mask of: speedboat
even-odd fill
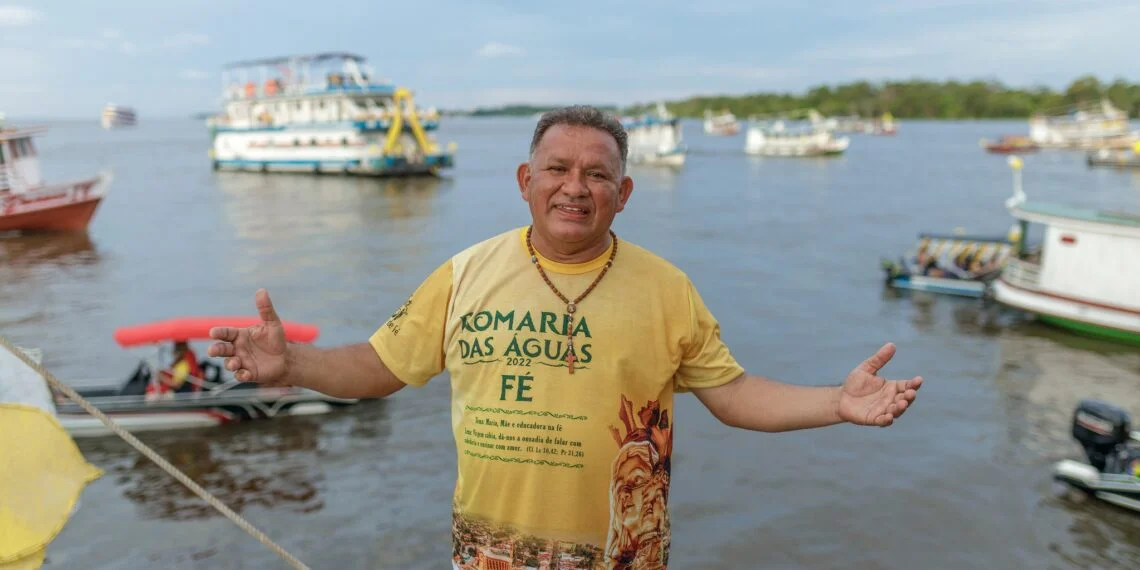
[[[358,400],[335,398],[312,390],[294,387],[263,387],[257,384],[237,381],[221,364],[221,359],[202,358],[199,362],[201,377],[189,376],[179,390],[165,393],[155,390],[169,360],[167,344],[210,339],[209,329],[216,326],[247,328],[258,323],[257,317],[182,317],[121,327],[114,331],[114,340],[123,348],[145,347],[152,350],[123,382],[107,385],[72,386],[76,392],[127,431],[138,432],[195,428],[291,415],[307,415],[327,413],[337,407],[353,404]],[[104,436],[112,433],[101,421],[61,394],[55,394],[55,405],[61,425],[74,437]],[[311,343],[320,331],[313,325],[285,321],[286,339],[291,342]]]
[[[1072,435],[1083,447],[1088,463],[1069,460],[1062,460],[1054,465],[1053,474],[1055,479],[1100,500],[1135,511],[1140,512],[1140,433],[1130,431],[1130,415],[1121,409],[1099,400],[1087,399],[1080,402],[1074,412],[1072,423]]]

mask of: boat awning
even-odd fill
[[[346,60],[361,63],[367,60],[362,56],[357,54],[345,52],[330,52],[326,53],[320,53],[257,59],[233,62],[224,65],[222,69],[233,69],[247,67],[268,66],[285,64],[290,63],[301,63]]]
[[[210,340],[209,330],[217,326],[244,328],[261,323],[259,317],[241,316],[203,316],[199,317],[182,317],[116,328],[113,339],[122,347],[129,347],[177,341]],[[319,334],[319,328],[315,325],[283,321],[287,341],[309,343],[316,339]]]
[[[14,128],[6,129],[0,128],[0,141],[14,140],[19,139],[24,139],[45,133],[48,129],[45,127],[28,127],[26,128]]]

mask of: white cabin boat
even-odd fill
[[[135,111],[130,108],[109,103],[103,108],[101,122],[104,129],[111,129],[136,126],[137,121],[137,116]]]
[[[111,178],[110,170],[102,172],[93,177],[58,183],[45,183],[41,173],[38,153],[32,139],[46,132],[47,128],[6,128],[0,115],[0,233],[13,232],[84,232],[107,191]]]
[[[1140,345],[1140,213],[1109,212],[1074,208],[1056,204],[1027,201],[1020,187],[1020,159],[1012,156],[1010,162],[1015,172],[1015,193],[1005,205],[1022,226],[1021,234],[1027,237],[1030,223],[1045,227],[1040,251],[1028,254],[1022,249],[1015,259],[1008,260],[999,279],[992,285],[996,301],[1035,315],[1040,321],[1082,333]]]
[[[1063,110],[1047,111],[1033,115],[1029,120],[1029,139],[1041,147],[1052,148],[1065,148],[1092,149],[1109,147],[1114,148],[1124,148],[1130,146],[1136,137],[1129,129],[1129,123],[1127,113],[1115,107],[1106,99],[1095,105],[1074,106]]]
[[[634,118],[626,118],[621,121],[628,134],[628,161],[633,164],[658,165],[678,167],[683,166],[688,148],[682,143],[683,131],[679,119],[671,114],[662,103],[658,103],[655,114],[647,114]]]
[[[849,146],[850,139],[846,137],[836,138],[830,129],[815,124],[789,129],[781,119],[770,123],[750,125],[746,135],[745,152],[754,155],[784,157],[810,157],[842,154]]]
[[[439,113],[433,109],[417,110],[410,91],[373,77],[363,56],[345,53],[326,53],[232,63],[223,69],[224,112],[208,121],[213,137],[211,156],[214,168],[263,171],[338,173],[369,175],[435,174],[454,165],[454,142],[445,150],[428,134],[439,127]]]
[[[706,109],[704,113],[704,120],[703,127],[706,134],[717,136],[731,136],[740,133],[740,125],[736,117],[729,110],[722,110],[716,113],[711,110]]]

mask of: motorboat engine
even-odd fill
[[[1130,433],[1130,415],[1125,411],[1100,400],[1086,399],[1081,401],[1075,410],[1072,419],[1072,435],[1082,446],[1091,465],[1101,472],[1108,473],[1121,473],[1127,470],[1133,459],[1140,457],[1140,450],[1129,449]]]

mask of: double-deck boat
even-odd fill
[[[231,63],[223,69],[224,112],[207,120],[212,136],[211,160],[215,169],[379,175],[435,175],[454,165],[455,143],[443,149],[430,133],[439,127],[439,114],[435,109],[418,110],[410,90],[374,77],[364,57],[348,53],[323,53]]]
[[[683,131],[679,118],[669,112],[663,103],[658,103],[654,113],[648,113],[635,117],[622,118],[622,123],[628,134],[628,161],[633,164],[656,165],[678,167],[683,166],[687,152],[687,148],[682,141]]]

